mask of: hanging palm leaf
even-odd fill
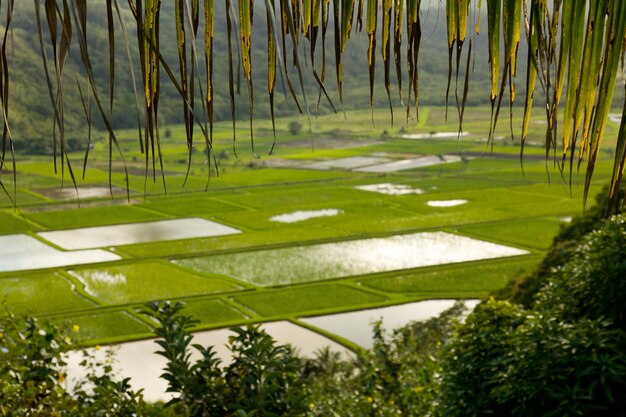
[[[206,110],[209,122],[209,137],[205,136],[205,145],[207,156],[207,164],[209,164],[208,174],[210,177],[211,171],[210,167],[212,152],[214,117],[214,98],[213,75],[213,57],[214,53],[213,49],[214,27],[214,0],[204,0],[204,48],[205,56],[206,78],[206,94],[205,98],[206,106]]]
[[[275,5],[274,0],[270,0],[271,7],[267,7],[267,21],[268,43],[268,89],[270,105],[270,111],[272,123],[272,128],[274,140],[270,152],[272,154],[276,141],[275,115],[274,108],[274,92],[276,80],[276,68],[277,54],[276,35],[274,31],[274,25],[273,23],[275,19],[274,12],[274,7]]]
[[[391,90],[390,71],[391,55],[390,57],[391,49],[391,21],[392,7],[393,3],[392,0],[383,0],[382,7],[383,16],[382,23],[382,32],[381,36],[382,40],[381,54],[383,59],[385,88],[387,93],[391,118],[391,123],[393,127],[393,108],[391,100]]]
[[[366,30],[369,39],[368,54],[369,77],[370,87],[370,100],[372,123],[374,120],[374,86],[375,68],[376,62],[375,57],[376,35],[378,16],[378,4],[377,0],[368,0],[367,11]]]
[[[407,3],[407,37],[408,35],[407,50],[408,74],[409,92],[407,104],[407,120],[410,115],[411,103],[411,96],[413,96],[414,107],[417,115],[418,109],[418,66],[419,49],[421,38],[421,24],[419,14],[420,0],[409,0]]]
[[[9,32],[11,29],[12,17],[14,5],[14,0],[10,0],[7,4],[6,21],[5,31],[0,52],[0,103],[2,107],[2,149],[0,159],[0,187],[13,203],[15,205],[17,201],[17,184],[15,158],[13,141],[9,125],[9,94],[10,90],[9,71],[9,67],[7,57],[7,40]],[[7,149],[11,155],[13,188],[14,192],[12,197],[7,191],[3,183],[1,178],[6,159]]]
[[[251,30],[252,20],[253,0],[247,1],[239,1],[239,22],[241,49],[242,67],[247,83],[248,88],[250,132],[252,151],[256,156],[254,148],[253,122],[254,99],[253,95],[252,74],[251,70],[252,66],[251,61]]]
[[[404,0],[394,0],[394,60],[396,68],[396,73],[398,88],[398,92],[401,103],[402,101],[402,67],[401,63],[402,49],[402,34],[403,22]]]

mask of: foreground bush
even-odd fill
[[[626,228],[620,221],[612,220],[603,229],[591,233],[580,242],[569,261],[553,272],[537,295],[534,308],[529,310],[508,302],[491,300],[478,306],[448,345],[442,361],[443,370],[439,414],[446,416],[506,415],[511,416],[626,416],[626,324],[624,317],[626,294]]]
[[[165,357],[168,361],[163,378],[168,381],[168,391],[178,395],[166,405],[177,405],[176,414],[192,416],[303,416],[308,405],[300,370],[301,362],[290,346],[277,344],[267,333],[253,326],[242,329],[233,329],[235,335],[229,338],[229,348],[232,354],[232,363],[222,367],[211,346],[191,345],[192,337],[188,330],[196,323],[192,318],[181,314],[182,303],[157,302],[149,305],[149,312],[161,325],[154,331],[159,338],[157,342],[161,348],[157,353]],[[201,355],[199,360],[193,361],[190,356],[190,347]]]
[[[559,233],[554,237],[553,242],[546,255],[535,271],[527,276],[522,276],[511,282],[509,286],[498,292],[498,297],[511,300],[528,308],[533,306],[537,294],[556,270],[562,267],[572,259],[578,246],[589,233],[603,228],[612,213],[622,214],[623,206],[612,206],[608,198],[609,187],[605,186],[598,194],[595,199],[595,204],[589,208],[582,214],[573,217],[571,222],[562,224]],[[623,186],[618,193],[617,201],[623,201],[626,195],[625,189]]]
[[[143,401],[141,394],[131,390],[127,380],[116,380],[112,374],[110,366],[92,363],[91,367],[86,363],[85,379],[78,384],[72,396],[65,389],[64,361],[63,353],[72,348],[72,339],[55,327],[31,318],[19,320],[10,315],[0,318],[0,415],[10,417],[33,416],[103,416],[132,416],[155,415],[148,412],[150,408]]]
[[[442,348],[448,341],[464,308],[462,304],[458,304],[440,316],[424,322],[416,322],[394,331],[391,337],[386,337],[379,323],[374,328],[374,345],[372,349],[360,352],[354,362],[342,362],[336,357],[317,358],[310,363],[312,370],[308,376],[308,385],[311,392],[311,416],[425,416],[432,415],[436,409],[439,389],[440,360]]]

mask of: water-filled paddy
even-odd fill
[[[376,238],[269,250],[175,260],[176,263],[196,270],[230,276],[257,285],[282,285],[411,268],[527,254],[527,251],[443,232],[430,232],[394,236],[385,238]]]
[[[242,233],[237,229],[204,219],[196,218],[180,219],[118,225],[83,228],[58,231],[43,232],[37,233],[43,238],[61,247],[68,249],[82,249],[104,247],[158,241],[162,241],[228,235]]]
[[[354,171],[373,173],[386,173],[419,168],[448,163],[460,162],[461,158],[458,156],[452,155],[445,155],[441,156],[428,156],[412,159],[399,160],[378,165],[369,166],[356,169]]]
[[[331,333],[337,334],[361,346],[369,349],[373,347],[372,324],[381,319],[382,325],[389,335],[391,330],[405,325],[413,321],[423,321],[439,315],[444,311],[452,307],[457,300],[429,300],[414,303],[343,313],[304,318],[299,319],[303,322]],[[476,299],[463,302],[467,308],[472,309],[479,303]]]
[[[401,195],[414,194],[421,195],[425,191],[419,188],[414,188],[408,185],[387,183],[379,183],[381,184],[376,184],[357,186],[354,188],[361,190],[375,192],[383,194],[392,195]]]
[[[468,203],[468,200],[464,199],[456,199],[452,200],[436,200],[428,201],[426,204],[431,207],[452,207],[462,205]]]
[[[166,362],[165,358],[155,353],[160,348],[152,339],[143,341],[123,343],[114,347],[115,359],[112,365],[113,369],[125,377],[131,378],[130,382],[134,389],[144,388],[143,394],[146,401],[166,401],[173,396],[166,393],[167,385],[166,381],[158,377],[163,373]],[[286,321],[265,324],[261,326],[281,344],[289,343],[295,347],[303,356],[312,357],[316,351],[327,346],[333,351],[340,352],[344,358],[352,357],[352,353],[346,348],[319,334]],[[226,347],[229,336],[233,334],[230,330],[215,330],[195,333],[192,343],[207,346],[214,346],[218,358],[226,365],[231,361],[229,352]],[[83,357],[81,352],[71,352],[68,356],[67,380],[71,383],[83,377],[79,364]],[[102,360],[106,359],[106,349],[89,349],[96,357]],[[194,359],[199,355],[193,355]]]
[[[125,196],[127,192],[125,188],[114,186],[110,187],[106,186],[84,186],[76,188],[71,187],[67,188],[61,188],[57,187],[45,189],[36,190],[40,195],[57,200],[70,200],[78,198],[82,199],[97,198],[110,197],[111,195],[116,196]]]
[[[49,246],[38,240],[30,236],[22,234],[0,236],[0,247],[2,247],[0,254],[0,272],[38,269],[83,264],[114,261],[121,258],[117,255],[105,250],[86,250],[65,252]]]
[[[330,169],[334,168],[347,169],[351,169],[374,165],[390,162],[392,159],[377,157],[366,157],[351,157],[327,160],[305,165],[304,168],[313,169]]]
[[[408,134],[403,134],[401,138],[408,139],[418,140],[425,139],[448,139],[466,136],[469,135],[469,132],[436,132],[432,133],[428,133]]]
[[[329,217],[336,216],[342,213],[342,211],[337,209],[323,209],[319,210],[310,210],[298,211],[272,216],[269,220],[274,222],[285,223],[293,223],[321,217]]]

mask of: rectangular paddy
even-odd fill
[[[57,231],[39,232],[39,236],[63,248],[70,250],[105,247],[157,241],[161,241],[207,237],[228,235],[242,233],[237,229],[204,219],[195,218],[168,220],[108,226],[91,227]]]
[[[47,245],[30,236],[22,234],[0,236],[0,245],[3,249],[0,253],[0,272],[9,271],[16,271],[47,268],[58,267],[72,265],[114,261],[121,258],[117,255],[104,250],[82,250],[71,252],[62,251]]]
[[[193,274],[180,269],[169,263],[151,262],[143,262],[134,264],[88,269],[78,269],[71,272],[83,285],[86,292],[106,303],[117,304],[145,302],[149,300],[218,293],[241,290],[241,286],[219,277]]]
[[[356,157],[349,157],[317,162],[303,166],[303,168],[312,169],[331,169],[335,168],[344,169],[351,169],[383,164],[392,161],[388,158],[358,156]]]
[[[369,239],[295,247],[289,248],[175,260],[177,264],[200,271],[225,275],[260,286],[283,285],[412,268],[528,254],[527,251],[443,232],[428,232]]]
[[[167,392],[167,381],[160,377],[167,363],[164,357],[154,352],[161,348],[156,344],[154,339],[123,343],[111,347],[115,355],[115,359],[111,365],[115,373],[129,377],[132,388],[136,390],[142,389],[145,400],[153,402],[170,400],[173,395]],[[353,354],[345,347],[319,334],[287,321],[264,323],[261,327],[280,344],[290,344],[298,350],[299,354],[305,357],[314,357],[317,351],[327,347],[332,351],[340,354],[345,359],[352,358]],[[232,331],[224,329],[199,332],[193,335],[193,344],[198,344],[202,346],[213,346],[217,358],[222,362],[222,366],[226,366],[232,362],[232,354],[227,348],[230,336],[235,335]],[[85,377],[84,370],[79,364],[84,358],[80,351],[71,351],[66,355],[68,381],[76,381]],[[96,350],[92,348],[88,352],[103,363],[107,358],[107,349]],[[199,353],[194,349],[189,349],[193,361],[200,358]]]
[[[304,318],[299,319],[303,322],[343,337],[361,346],[369,349],[373,348],[373,340],[372,323],[380,320],[386,335],[390,335],[394,329],[404,326],[413,321],[424,321],[437,316],[453,306],[457,300],[430,300],[393,306],[335,314]],[[479,303],[475,300],[464,301],[465,308],[472,309]]]
[[[450,155],[445,155],[441,156],[428,156],[419,158],[400,160],[377,165],[369,166],[355,169],[355,171],[373,173],[385,173],[401,171],[448,163],[460,162],[461,160],[460,156]]]

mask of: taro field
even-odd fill
[[[571,190],[568,171],[562,175],[551,156],[546,164],[540,113],[533,122],[522,173],[517,140],[511,141],[507,120],[501,122],[493,148],[486,140],[490,112],[483,108],[468,108],[463,137],[457,137],[455,123],[443,124],[444,108],[423,108],[419,120],[391,127],[387,112],[376,113],[373,125],[368,111],[310,119],[298,118],[303,130],[295,135],[288,132],[289,119],[278,119],[274,154],[268,155],[274,141],[270,121],[256,121],[253,153],[246,121],[238,122],[234,144],[230,123],[216,124],[212,158],[207,159],[202,136],[188,153],[182,125],[162,128],[163,175],[150,158],[146,175],[146,155],[139,152],[137,131],[121,131],[119,138],[123,161],[116,150],[109,172],[108,145],[104,133],[94,140],[86,171],[82,172],[83,151],[70,155],[77,189],[73,186],[69,169],[57,160],[56,174],[51,157],[17,156],[15,184],[10,169],[1,173],[7,192],[0,200],[0,297],[5,311],[18,315],[30,315],[78,330],[82,344],[91,345],[151,337],[152,322],[140,312],[146,302],[166,299],[186,302],[188,312],[199,320],[198,329],[222,328],[247,323],[286,321],[320,331],[310,317],[438,299],[475,299],[485,297],[519,275],[534,269],[562,223],[582,212],[582,174],[573,173]],[[611,175],[605,163],[598,165],[590,195],[596,194]],[[610,147],[616,126],[609,126],[606,145]],[[327,335],[350,346],[340,334]],[[608,150],[601,157],[608,162],[612,157]]]

